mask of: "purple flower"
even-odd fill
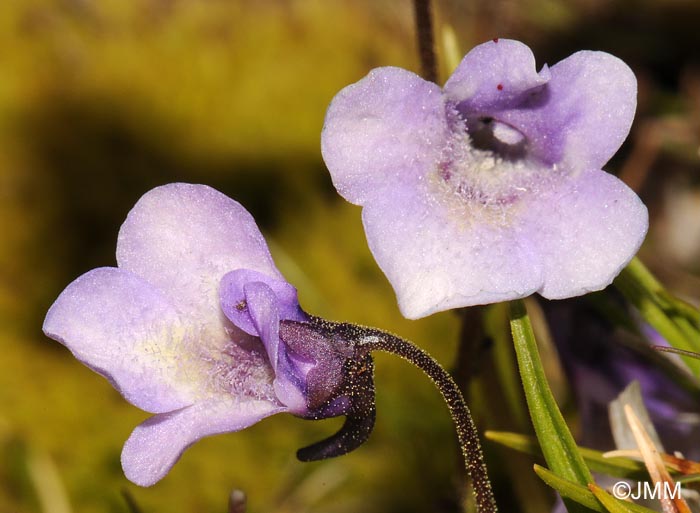
[[[296,289],[285,281],[273,262],[266,244],[252,217],[240,204],[211,188],[202,185],[172,184],[154,189],[143,196],[130,212],[118,235],[116,268],[97,268],[78,278],[65,289],[47,313],[43,332],[67,346],[80,361],[107,378],[130,403],[155,415],[137,427],[127,441],[122,452],[122,464],[127,478],[142,486],[152,485],[165,475],[188,446],[205,436],[243,429],[274,413],[287,412],[309,419],[347,414],[349,425],[361,434],[342,432],[299,453],[303,459],[317,459],[350,451],[366,439],[374,421],[372,373],[363,376],[365,393],[348,394],[348,363],[353,357],[353,345],[329,323],[305,314],[298,305]],[[352,402],[357,396],[365,401],[362,412]],[[371,361],[359,363],[371,370]]]
[[[669,362],[664,365],[665,356],[652,351],[641,338],[635,340],[636,336],[619,327],[615,327],[588,303],[580,299],[543,305],[558,352],[579,407],[583,445],[602,450],[615,449],[610,426],[608,411],[609,404],[633,381],[639,382],[646,407],[660,438],[670,451],[681,451],[686,458],[697,460],[700,456],[697,440],[700,433],[700,411],[696,395],[689,391],[687,376],[678,381],[681,371]],[[655,345],[669,344],[646,325],[641,325],[639,330]]]
[[[630,69],[620,60],[603,52],[581,51],[538,73],[530,49],[517,41],[495,40],[481,45],[467,54],[443,89],[403,69],[387,67],[373,70],[367,77],[339,92],[329,107],[322,136],[322,152],[336,188],[348,201],[363,206],[363,219],[369,247],[397,293],[399,305],[405,317],[418,318],[440,310],[523,297],[538,292],[551,300],[579,295],[606,287],[633,256],[644,238],[648,226],[647,211],[637,196],[618,179],[600,170],[628,135],[636,105],[636,80]]]

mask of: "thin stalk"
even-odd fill
[[[423,371],[433,382],[441,393],[448,407],[455,425],[460,445],[465,461],[467,471],[472,481],[477,507],[480,513],[497,513],[497,508],[483,456],[477,430],[461,392],[458,386],[450,375],[435,359],[426,352],[410,342],[392,334],[373,328],[362,328],[362,336],[357,343],[357,347],[372,351],[385,351],[396,355],[408,361]]]
[[[437,64],[434,46],[434,38],[430,0],[414,0],[414,11],[417,39],[421,64],[421,74],[424,79],[433,82],[437,82]]]
[[[679,349],[678,348],[658,345],[654,345],[650,347],[657,351],[662,352],[666,352],[688,357],[693,358],[700,361],[700,353],[692,351]]]

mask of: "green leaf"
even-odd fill
[[[674,477],[675,481],[684,484],[699,482],[700,482],[700,474],[691,474],[687,475],[678,477]]]
[[[640,323],[631,318],[629,310],[617,301],[612,299],[612,295],[607,290],[586,295],[586,303],[601,317],[618,328],[615,338],[615,342],[635,352],[686,390],[700,402],[700,381],[698,377],[689,372],[687,365],[674,359],[670,359],[659,351],[654,349],[641,331]]]
[[[593,481],[591,474],[583,459],[556,403],[546,378],[529,318],[522,300],[510,301],[509,309],[511,328],[521,378],[531,419],[546,462],[554,472],[560,476],[583,485]],[[567,509],[574,513],[585,511],[579,506],[566,502]]]
[[[614,284],[627,300],[635,306],[645,320],[663,337],[675,348],[698,352],[700,348],[700,326],[691,306],[673,298],[653,276],[638,258],[634,258],[615,280]],[[684,361],[696,375],[700,374],[700,361],[687,357],[683,357]]]
[[[544,372],[531,324],[522,299],[510,302],[511,329],[515,346],[518,364],[530,414],[544,457],[550,467],[556,474],[573,481],[585,485],[593,479],[562,416],[551,391]]]
[[[644,464],[640,462],[621,457],[606,458],[601,451],[582,447],[577,448],[587,465],[592,471],[616,477],[642,480],[648,477]],[[508,432],[486,431],[484,434],[485,438],[494,441],[512,449],[532,455],[542,457],[542,452],[536,440],[532,437],[516,433]]]
[[[606,509],[591,491],[585,486],[580,485],[558,476],[549,470],[538,465],[534,465],[534,471],[546,484],[558,492],[564,499],[568,499],[577,503],[585,507],[590,510],[602,513],[607,513],[612,510]],[[629,512],[636,513],[657,513],[652,510],[636,504],[619,500],[611,497],[613,500],[623,504]]]
[[[588,487],[595,497],[605,508],[605,509],[611,513],[632,513],[631,509],[624,504],[631,504],[624,501],[621,501],[611,495],[594,483],[590,483]]]
[[[660,299],[665,302],[675,315],[683,317],[695,327],[695,329],[700,329],[700,310],[699,310],[691,304],[679,298],[674,296],[664,289],[659,289],[657,293]]]
[[[553,473],[547,469],[538,465],[534,465],[534,471],[546,484],[558,492],[563,499],[569,499],[593,511],[603,513],[607,513],[603,507],[593,494],[587,487],[562,478]]]

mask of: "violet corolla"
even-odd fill
[[[697,384],[663,356],[653,352],[643,339],[614,326],[588,303],[580,300],[545,303],[544,308],[558,352],[580,412],[582,445],[602,450],[610,450],[615,447],[610,431],[609,406],[632,382],[637,381],[651,421],[655,426],[661,440],[689,459],[698,460],[700,456],[697,440],[700,433],[700,413]],[[668,343],[645,324],[640,329],[649,342],[668,347]]]
[[[525,297],[535,292],[553,300],[579,295],[606,287],[638,250],[649,226],[646,208],[636,195],[617,178],[601,170],[628,135],[636,107],[636,79],[626,63],[604,52],[582,51],[538,72],[531,49],[517,41],[496,39],[469,51],[442,89],[406,70],[390,67],[374,69],[368,76],[338,93],[329,106],[322,135],[322,152],[336,188],[348,201],[363,206],[363,220],[369,247],[394,288],[403,315],[416,319],[440,310]]]
[[[204,436],[243,429],[274,413],[287,412],[309,419],[346,415],[346,423],[338,434],[299,452],[300,459],[311,460],[342,454],[360,445],[368,437],[374,422],[374,394],[371,356],[366,352],[358,353],[346,327],[307,315],[299,306],[296,289],[287,283],[274,264],[266,244],[252,217],[240,204],[211,188],[202,185],[172,184],[154,189],[143,196],[130,212],[118,235],[116,267],[97,268],[78,278],[64,290],[47,313],[43,332],[67,346],[82,363],[104,376],[130,403],[155,415],[137,427],[124,445],[121,459],[125,475],[136,484],[149,486],[164,477],[186,448]]]

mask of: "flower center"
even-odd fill
[[[516,203],[523,194],[546,181],[556,167],[544,164],[530,154],[527,137],[515,127],[489,116],[464,116],[454,109],[448,116],[451,127],[451,134],[439,160],[437,166],[437,180],[441,197],[456,197],[461,205],[492,208],[501,210],[506,206]]]
[[[527,140],[523,134],[515,128],[490,117],[479,117],[468,120],[466,124],[468,133],[471,137],[472,146],[476,149],[492,153],[496,156],[506,161],[515,161],[524,159],[527,154]]]
[[[198,346],[198,356],[208,367],[209,388],[219,393],[223,392],[242,397],[248,397],[259,400],[275,401],[276,397],[272,385],[274,374],[270,366],[265,352],[260,341],[236,328],[227,329],[230,339],[221,346],[217,343],[214,347]]]

